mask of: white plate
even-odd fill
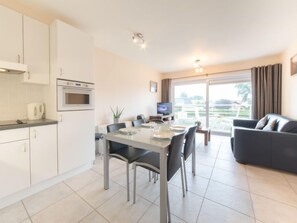
[[[119,129],[119,132],[123,134],[129,135],[133,135],[137,133],[137,130],[136,129],[132,127],[133,128],[125,128]]]
[[[150,127],[148,128],[153,127],[157,124],[153,122],[148,122],[150,123],[144,123],[140,125],[144,127]]]
[[[177,131],[181,132],[185,131],[186,128],[181,126],[172,126],[169,128],[173,131]]]
[[[173,133],[167,132],[160,132],[158,133],[154,133],[153,136],[154,138],[163,139],[170,139],[175,135]]]

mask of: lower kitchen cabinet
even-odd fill
[[[30,138],[31,160],[31,184],[33,185],[48,179],[57,175],[57,125],[46,125],[44,126],[30,127]]]
[[[58,158],[59,174],[61,174],[79,167],[90,162],[95,159],[95,141],[94,112],[93,110],[88,110],[84,111],[80,111],[58,112],[59,119],[58,128]]]
[[[29,143],[29,139],[25,139],[27,140],[14,141],[0,144],[0,180],[1,184],[0,185],[0,198],[4,197],[11,194],[26,188],[30,186],[30,165],[29,160],[30,152]],[[28,129],[24,129],[24,131],[28,131]]]

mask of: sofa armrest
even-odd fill
[[[272,139],[271,159],[271,163],[272,167],[279,169],[290,171],[297,173],[297,134],[293,133],[281,132],[273,132],[275,133]]]
[[[233,126],[243,127],[250,128],[255,128],[257,124],[258,120],[252,120],[238,119],[234,119],[233,122]]]
[[[266,166],[270,166],[271,160],[271,144],[272,132],[265,131],[254,129],[245,128],[239,127],[234,127],[234,148],[233,152],[236,160],[241,163],[246,163]]]

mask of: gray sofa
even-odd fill
[[[297,122],[284,116],[273,114],[268,114],[268,124],[275,119],[277,124],[274,131],[267,131],[255,129],[258,120],[233,120],[233,136],[231,139],[231,144],[234,156],[237,162],[248,164],[258,165],[297,173]]]

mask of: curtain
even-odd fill
[[[253,111],[252,115],[254,119],[259,119],[263,117],[268,113],[272,113],[281,114],[281,104],[282,82],[282,64],[276,64],[260,67],[254,67],[251,69],[252,91]]]
[[[164,79],[162,80],[161,93],[161,101],[164,102],[170,102],[171,97],[170,93],[171,89],[171,79]]]

